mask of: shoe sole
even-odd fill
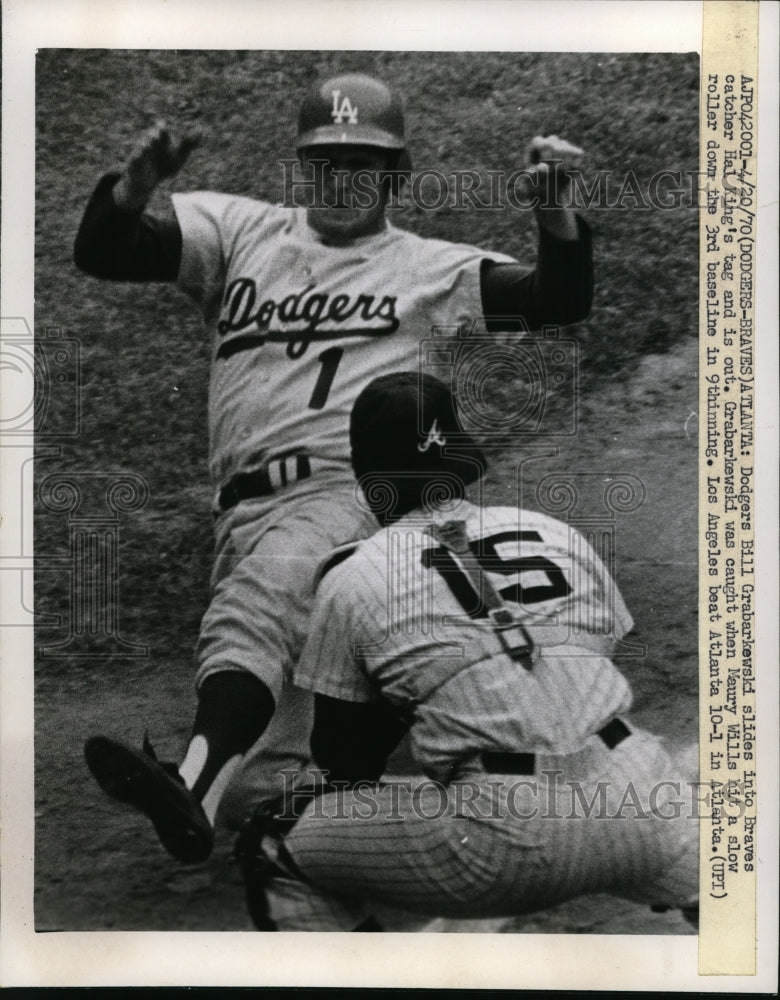
[[[103,791],[116,801],[132,806],[142,812],[152,823],[160,840],[167,851],[179,860],[188,863],[202,862],[210,855],[213,845],[213,832],[205,816],[184,787],[179,785],[157,762],[144,753],[106,737],[96,736],[86,742],[84,752],[88,768]]]

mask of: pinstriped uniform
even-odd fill
[[[629,685],[608,658],[615,644],[633,623],[603,564],[577,532],[545,515],[512,508],[481,508],[463,502],[459,512],[472,545],[487,566],[489,579],[508,599],[517,620],[528,628],[544,662],[529,672],[508,658],[491,623],[480,613],[480,600],[465,576],[425,530],[426,522],[413,513],[364,541],[353,555],[328,573],[320,585],[310,636],[295,675],[297,685],[346,701],[369,701],[381,695],[403,710],[416,709],[412,738],[416,758],[427,775],[445,781],[452,766],[483,750],[570,753],[630,704]]]
[[[445,915],[497,916],[538,909],[584,892],[606,892],[646,902],[686,903],[697,894],[697,834],[685,768],[666,752],[656,737],[637,729],[611,750],[597,732],[631,704],[630,687],[608,657],[615,643],[631,626],[631,618],[605,567],[574,530],[541,514],[506,508],[480,509],[464,503],[438,520],[464,519],[472,549],[533,637],[536,650],[530,671],[506,654],[491,624],[478,616],[481,602],[472,587],[470,604],[462,575],[440,554],[418,511],[376,534],[322,579],[309,638],[295,678],[300,686],[345,700],[368,701],[381,695],[412,715],[411,746],[425,776],[412,787],[405,779],[327,797],[309,807],[285,842],[296,862],[317,888]],[[530,775],[488,773],[480,757],[483,751],[534,752],[536,765]]]

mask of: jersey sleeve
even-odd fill
[[[232,200],[229,196],[208,192],[191,192],[172,195],[172,199],[177,218],[182,232],[182,251],[178,282],[179,287],[200,306],[206,314],[221,300],[226,272],[227,214]]]
[[[200,306],[207,321],[211,320],[219,311],[231,262],[247,243],[263,241],[272,207],[267,203],[244,197],[212,192],[190,192],[172,195],[172,201],[182,234],[182,248],[178,282],[179,287]]]
[[[294,681],[297,686],[329,697],[352,702],[374,702],[378,696],[375,686],[363,669],[359,655],[360,633],[356,592],[349,583],[348,560],[330,571],[322,581],[318,590],[308,636],[303,652],[294,671]]]
[[[441,332],[468,331],[469,335],[479,336],[485,334],[484,309],[482,298],[482,271],[486,263],[492,266],[505,265],[521,267],[513,257],[467,244],[457,244],[435,239],[415,237],[408,235],[405,246],[406,253],[394,265],[401,276],[417,289],[420,299],[430,304],[431,317],[425,316],[426,323],[432,323]]]
[[[591,231],[583,219],[577,217],[578,239],[566,241],[540,230],[536,267],[532,269],[486,257],[482,262],[481,277],[482,304],[487,328],[490,332],[506,331],[513,332],[537,329],[547,324],[566,325],[585,319],[590,312],[594,286]]]
[[[181,234],[177,220],[171,211],[159,216],[142,210],[121,209],[114,203],[113,190],[121,175],[113,173],[103,177],[90,198],[81,221],[74,245],[74,262],[79,269],[94,277],[118,281],[149,282],[162,282],[175,281],[179,271],[181,251]]]

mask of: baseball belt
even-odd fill
[[[490,751],[481,753],[480,760],[486,772],[498,774],[514,774],[530,776],[536,773],[536,753],[522,753],[494,752]],[[608,749],[612,750],[625,740],[631,733],[630,729],[622,719],[615,717],[596,733]]]
[[[265,466],[253,471],[234,475],[219,490],[217,501],[220,511],[225,512],[241,501],[267,496],[290,484],[309,478],[312,473],[312,464],[308,455],[299,453],[280,456],[272,460]]]

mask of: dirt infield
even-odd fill
[[[291,156],[290,132],[300,89],[315,75],[346,66],[388,75],[408,94],[414,164],[479,170],[513,165],[531,134],[554,131],[584,146],[596,168],[633,170],[644,179],[661,170],[696,170],[698,69],[694,56],[395,53],[297,55],[293,53],[90,53],[64,51],[40,53],[37,78],[36,336],[55,330],[78,346],[79,432],[72,438],[56,437],[70,418],[72,398],[54,394],[44,420],[60,454],[36,462],[37,652],[35,678],[35,918],[37,930],[252,930],[227,836],[207,864],[183,869],[163,852],[146,821],[104,799],[83,765],[82,745],[89,735],[102,731],[138,744],[146,728],[161,757],[178,758],[186,745],[194,704],[192,649],[205,603],[211,545],[205,433],[208,350],[198,317],[173,289],[102,284],[78,274],[70,259],[73,236],[87,197],[102,171],[121,161],[134,134],[158,117],[205,129],[206,141],[175,189],[204,188],[279,197],[278,165],[257,150]],[[582,508],[605,517],[614,533],[614,575],[637,625],[630,642],[646,647],[643,656],[628,648],[619,661],[635,689],[635,720],[678,745],[695,740],[697,713],[697,423],[696,208],[680,206],[667,210],[592,211],[598,287],[589,323],[565,332],[580,344],[577,433],[544,443],[548,456],[532,458],[512,447],[495,448],[483,495],[486,502],[536,504],[541,480],[552,474],[576,479]],[[71,647],[54,647],[71,633],[90,581],[68,584],[73,524],[44,499],[58,476],[96,484],[95,474],[136,477],[149,492],[115,521],[117,583],[114,635],[82,633]],[[430,931],[671,934],[692,933],[680,916],[601,897],[585,897],[526,918],[476,923],[433,921]],[[447,209],[397,220],[416,231],[530,257],[534,236],[529,213],[460,213]],[[632,510],[603,508],[604,488],[619,480],[641,485]],[[506,134],[506,107],[518,108],[517,137]],[[407,917],[386,914],[388,929],[409,927]]]

